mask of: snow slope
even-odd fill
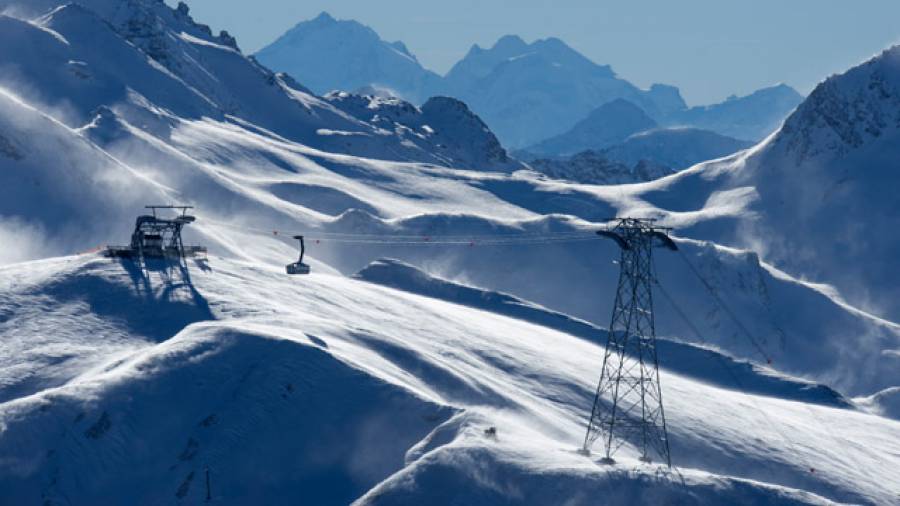
[[[711,131],[692,128],[660,128],[634,134],[620,143],[602,150],[603,155],[613,160],[628,164],[635,164],[643,160],[650,160],[661,165],[670,167],[676,171],[685,169],[704,161],[721,158],[750,147],[752,143],[717,134]]]
[[[276,252],[245,251],[235,246],[272,231],[411,235],[415,236],[585,232],[590,234],[598,223],[617,213],[646,213],[642,192],[678,179],[670,177],[648,185],[610,187],[564,184],[521,171],[510,175],[449,169],[422,164],[377,161],[322,151],[323,147],[303,145],[242,120],[181,118],[166,114],[166,129],[145,128],[116,103],[111,107],[101,106],[83,127],[73,128],[56,121],[58,135],[81,148],[60,150],[68,155],[60,160],[44,160],[44,147],[56,141],[10,122],[3,135],[19,144],[16,153],[38,152],[35,156],[1,158],[9,178],[1,213],[12,224],[3,226],[20,243],[34,243],[16,258],[69,253],[112,242],[125,242],[132,218],[147,202],[190,201],[203,209],[199,229],[219,232],[206,238],[213,250],[250,258],[273,259]],[[692,310],[690,316],[704,338],[740,357],[767,361],[775,356],[778,370],[826,383],[850,395],[868,395],[896,385],[897,326],[843,306],[838,298],[759,263],[755,256],[709,246],[696,258],[757,341],[765,342],[762,355],[726,311],[719,307],[678,257],[659,256],[661,277]],[[617,273],[614,266],[598,270],[598,260],[615,258],[614,246],[595,241],[467,248],[411,245],[345,244],[326,240],[313,246],[315,256],[348,274],[383,256],[397,257],[451,277],[502,290],[602,325],[609,311],[609,289]],[[749,192],[741,190],[704,199],[700,209],[671,214],[685,224],[701,228],[742,218]],[[60,183],[56,170],[62,163],[92,174],[104,174],[108,160],[126,189]],[[690,328],[670,310],[665,327],[674,334],[696,342]],[[34,185],[16,175],[26,169],[45,175]],[[29,33],[50,35],[31,24],[8,18]],[[94,26],[89,12],[77,8],[72,15]],[[685,206],[693,197],[686,192],[668,194]],[[846,332],[866,339],[851,346],[841,337]],[[783,312],[799,296],[803,312]],[[70,202],[67,207],[30,205],[49,201]],[[34,107],[16,106],[34,116],[47,115]],[[90,163],[81,162],[78,152],[91,157]],[[77,93],[64,87],[61,97]],[[53,20],[71,9],[54,12]],[[827,307],[829,319],[818,316]],[[497,269],[512,264],[516,269]]]
[[[607,338],[606,331],[592,324],[509,295],[468,286],[432,276],[415,267],[396,260],[385,259],[374,262],[356,274],[357,278],[402,290],[508,316],[558,330],[603,346]],[[777,374],[772,369],[755,365],[746,361],[737,361],[710,348],[659,338],[658,344],[661,365],[669,370],[726,388],[790,399],[841,407],[851,406],[850,402],[828,387]],[[717,367],[707,367],[713,363]]]
[[[78,312],[50,316],[51,324],[65,329],[75,320],[122,321],[119,333],[133,339],[131,351],[99,361],[65,384],[0,404],[3,449],[2,496],[9,502],[196,502],[205,497],[205,469],[210,469],[212,497],[225,504],[287,502],[312,499],[338,505],[362,494],[361,504],[497,500],[501,503],[584,504],[594,501],[593,491],[608,491],[613,505],[652,500],[765,502],[826,505],[828,500],[869,503],[888,503],[899,493],[890,470],[898,452],[899,423],[849,410],[734,392],[664,370],[667,409],[677,472],[639,464],[630,447],[620,453],[620,465],[610,469],[577,454],[601,349],[597,344],[527,322],[323,273],[299,279],[283,276],[280,266],[212,257],[205,266],[191,264],[189,281],[182,271],[155,266],[142,274],[114,260],[80,256],[2,268],[2,279],[47,297],[59,296],[55,284],[72,284]],[[196,322],[160,341],[135,332],[154,310],[173,299],[194,306]],[[60,338],[59,346],[86,355],[105,338],[81,331]],[[134,301],[127,304],[102,304],[112,285]],[[69,366],[62,361],[39,369],[46,376]],[[483,434],[488,425],[498,427],[496,439]],[[11,320],[1,324],[7,336]]]
[[[532,169],[553,179],[598,185],[615,185],[651,181],[671,174],[675,171],[664,165],[646,160],[641,160],[632,165],[609,159],[603,154],[589,150],[568,157],[558,158],[540,158],[529,161],[528,166]]]
[[[134,218],[147,203],[182,202],[198,206],[186,241],[210,246],[212,257],[182,270],[152,263],[145,272],[131,264],[84,254],[0,267],[0,503],[192,503],[204,499],[207,466],[215,499],[229,504],[315,501],[328,504],[452,501],[434,493],[439,483],[455,487],[458,501],[558,502],[563,493],[575,503],[594,501],[593,491],[617,492],[621,505],[638,500],[890,503],[897,495],[898,422],[890,419],[900,346],[899,325],[847,303],[844,290],[800,279],[768,249],[760,254],[689,237],[740,245],[732,234],[749,219],[785,218],[765,195],[777,183],[793,184],[789,171],[760,168],[777,151],[804,159],[851,161],[875,148],[889,154],[893,130],[885,126],[895,80],[889,58],[831,81],[834,90],[856,90],[862,100],[846,104],[830,91],[799,111],[778,136],[742,154],[648,183],[612,186],[567,183],[503,165],[461,167],[435,144],[447,142],[435,117],[470,142],[491,138],[458,103],[446,99],[418,109],[401,102],[347,95],[323,99],[243,58],[227,37],[213,35],[161,2],[88,0],[30,18],[16,10],[0,18],[5,82],[0,97],[0,234],[5,240],[3,263],[69,254],[107,243],[126,243]],[[630,446],[612,470],[577,454],[592,397],[617,268],[615,247],[592,234],[602,221],[615,214],[657,215],[676,227],[681,254],[658,253],[657,325],[665,355],[663,377],[677,472],[638,464]],[[291,234],[306,233],[314,274],[300,279],[284,276],[283,264],[296,258]],[[397,258],[421,270],[392,264],[377,285],[345,275],[372,279],[381,257]],[[834,121],[843,108],[872,119],[861,126]],[[877,209],[894,201],[870,192],[863,203]],[[843,271],[824,270],[818,281],[836,280]],[[497,426],[496,440],[483,432]]]
[[[690,234],[727,241],[715,228],[744,219],[754,193],[743,186],[717,194],[675,189],[661,193],[658,189],[731,162],[724,161],[644,185],[611,187],[565,184],[522,171],[511,174],[465,171],[422,164],[378,161],[324,151],[332,143],[305,145],[246,121],[226,117],[181,118],[145,101],[96,105],[109,93],[93,94],[92,88],[120,82],[118,77],[98,78],[85,92],[76,81],[40,81],[35,81],[81,109],[95,111],[76,129],[56,119],[56,132],[76,148],[59,161],[40,158],[54,141],[11,121],[2,135],[17,142],[16,153],[39,154],[0,158],[9,179],[0,213],[12,224],[3,226],[15,237],[37,245],[16,256],[71,253],[109,242],[124,242],[133,216],[148,202],[185,201],[203,209],[199,230],[219,231],[206,237],[213,250],[252,258],[273,259],[275,252],[249,252],[235,246],[272,231],[411,235],[415,236],[590,232],[611,215],[647,213],[655,199],[663,198],[663,214]],[[711,246],[690,251],[707,277],[742,319],[751,337],[718,306],[679,257],[658,256],[661,279],[692,309],[690,316],[704,338],[740,357],[767,361],[775,356],[779,370],[826,383],[854,397],[896,386],[897,326],[846,306],[838,296],[796,280],[750,254]],[[614,246],[596,241],[468,248],[412,245],[347,244],[327,240],[314,246],[314,255],[346,274],[356,271],[379,257],[396,257],[452,277],[508,292],[602,325],[609,311],[608,288],[615,280],[615,266],[598,269],[598,260],[615,258]],[[161,73],[132,45],[126,44],[87,10],[69,5],[40,20],[60,30],[59,37],[107,33],[109,47],[121,49],[139,69]],[[56,168],[62,164],[74,167],[69,173],[105,174],[107,161],[128,191],[96,185],[61,184]],[[6,22],[47,43],[46,51],[69,51],[74,42],[64,43],[41,27],[8,17]],[[696,341],[689,327],[670,312],[666,324],[677,336]],[[131,107],[157,114],[145,130]],[[12,105],[35,116],[48,115],[20,100]],[[27,169],[43,175],[36,185],[18,175]],[[844,332],[865,337],[851,346],[841,337]],[[396,136],[382,136],[379,150],[393,145]],[[31,202],[71,202],[66,206],[33,206]],[[159,100],[170,105],[179,87]],[[334,128],[356,117],[331,123],[319,123]],[[699,196],[699,208],[683,208]],[[516,265],[516,269],[497,269],[498,265]],[[389,151],[399,160],[406,152]],[[82,163],[79,152],[93,159]],[[804,307],[787,313],[784,307]],[[828,319],[818,316],[827,308]]]

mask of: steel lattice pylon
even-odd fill
[[[652,286],[655,281],[652,266],[652,249],[658,245],[677,251],[675,243],[667,236],[668,229],[653,226],[653,220],[628,218],[620,218],[615,226],[597,234],[615,240],[621,250],[619,278],[601,373],[584,442],[583,451],[589,452],[596,439],[603,435],[605,447],[605,462],[613,463],[612,455],[627,441],[641,449],[641,459],[649,463],[651,452],[655,453],[671,467],[670,452],[658,369],[653,308]]]

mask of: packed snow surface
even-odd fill
[[[214,257],[187,267],[153,264],[143,271],[126,262],[84,255],[6,267],[0,273],[4,289],[4,339],[23,335],[34,318],[7,309],[39,298],[50,308],[30,335],[47,335],[42,341],[24,340],[3,374],[31,365],[29,385],[15,385],[17,398],[0,405],[3,498],[6,502],[145,503],[202,501],[205,496],[205,471],[209,469],[213,498],[223,504],[281,503],[314,499],[320,503],[382,504],[495,500],[501,503],[590,504],[604,490],[615,505],[638,501],[739,502],[758,501],[795,504],[826,504],[830,501],[888,503],[899,493],[892,470],[900,464],[900,423],[856,410],[744,393],[662,369],[675,468],[640,463],[631,445],[619,452],[617,466],[605,466],[574,451],[580,446],[602,349],[601,344],[523,320],[327,273],[298,278],[284,276],[282,266]],[[181,329],[173,328],[169,314],[177,314]]]

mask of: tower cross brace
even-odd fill
[[[597,232],[601,236],[614,240],[620,247],[620,271],[601,371],[583,447],[583,452],[588,453],[597,439],[603,436],[605,451],[604,463],[613,463],[613,455],[627,441],[641,450],[641,460],[651,462],[651,454],[656,454],[671,467],[671,460],[659,374],[653,309],[652,286],[655,281],[652,265],[652,252],[655,246],[677,250],[677,246],[668,236],[668,228],[654,226],[652,219],[620,218],[612,228]]]

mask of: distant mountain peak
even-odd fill
[[[554,50],[570,50],[574,51],[569,45],[559,38],[555,37],[546,37],[548,38],[539,39],[533,42],[531,46],[543,47]]]
[[[490,50],[499,50],[497,51],[527,49],[528,45],[520,36],[511,34],[503,36],[496,41]]]
[[[601,117],[616,113],[622,113],[626,112],[638,116],[646,116],[646,113],[641,108],[629,101],[621,98],[617,98],[607,103],[602,105],[589,114],[589,117],[594,116]],[[648,118],[648,122],[652,122],[652,119]]]
[[[336,89],[348,91],[371,87],[388,91],[392,94],[420,104],[426,97],[423,90],[434,88],[433,83],[439,81],[439,76],[423,67],[402,41],[389,42],[384,40],[371,28],[354,20],[335,20],[328,12],[323,12],[316,18],[299,23],[272,43],[259,51],[256,56],[261,63],[276,70],[289,73],[320,95]]]
[[[779,82],[769,88],[771,89],[777,90],[792,91],[798,93],[794,88],[785,83],[781,82]],[[762,88],[765,89],[767,88]]]
[[[569,155],[587,150],[604,148],[621,142],[633,134],[657,127],[657,123],[645,113],[643,109],[629,101],[619,98],[606,103],[595,109],[565,133],[553,137],[526,148],[526,151],[540,155]]]
[[[415,56],[410,52],[407,46],[403,42],[398,40],[389,44],[393,47],[404,54],[412,58],[417,60]]]
[[[802,100],[803,96],[796,90],[792,87],[784,83],[776,83],[776,84],[757,90],[750,94],[750,96],[759,94],[763,95],[768,94],[773,94],[796,97]]]
[[[321,13],[312,20],[319,23],[334,23],[338,21],[326,11],[322,11]]]

